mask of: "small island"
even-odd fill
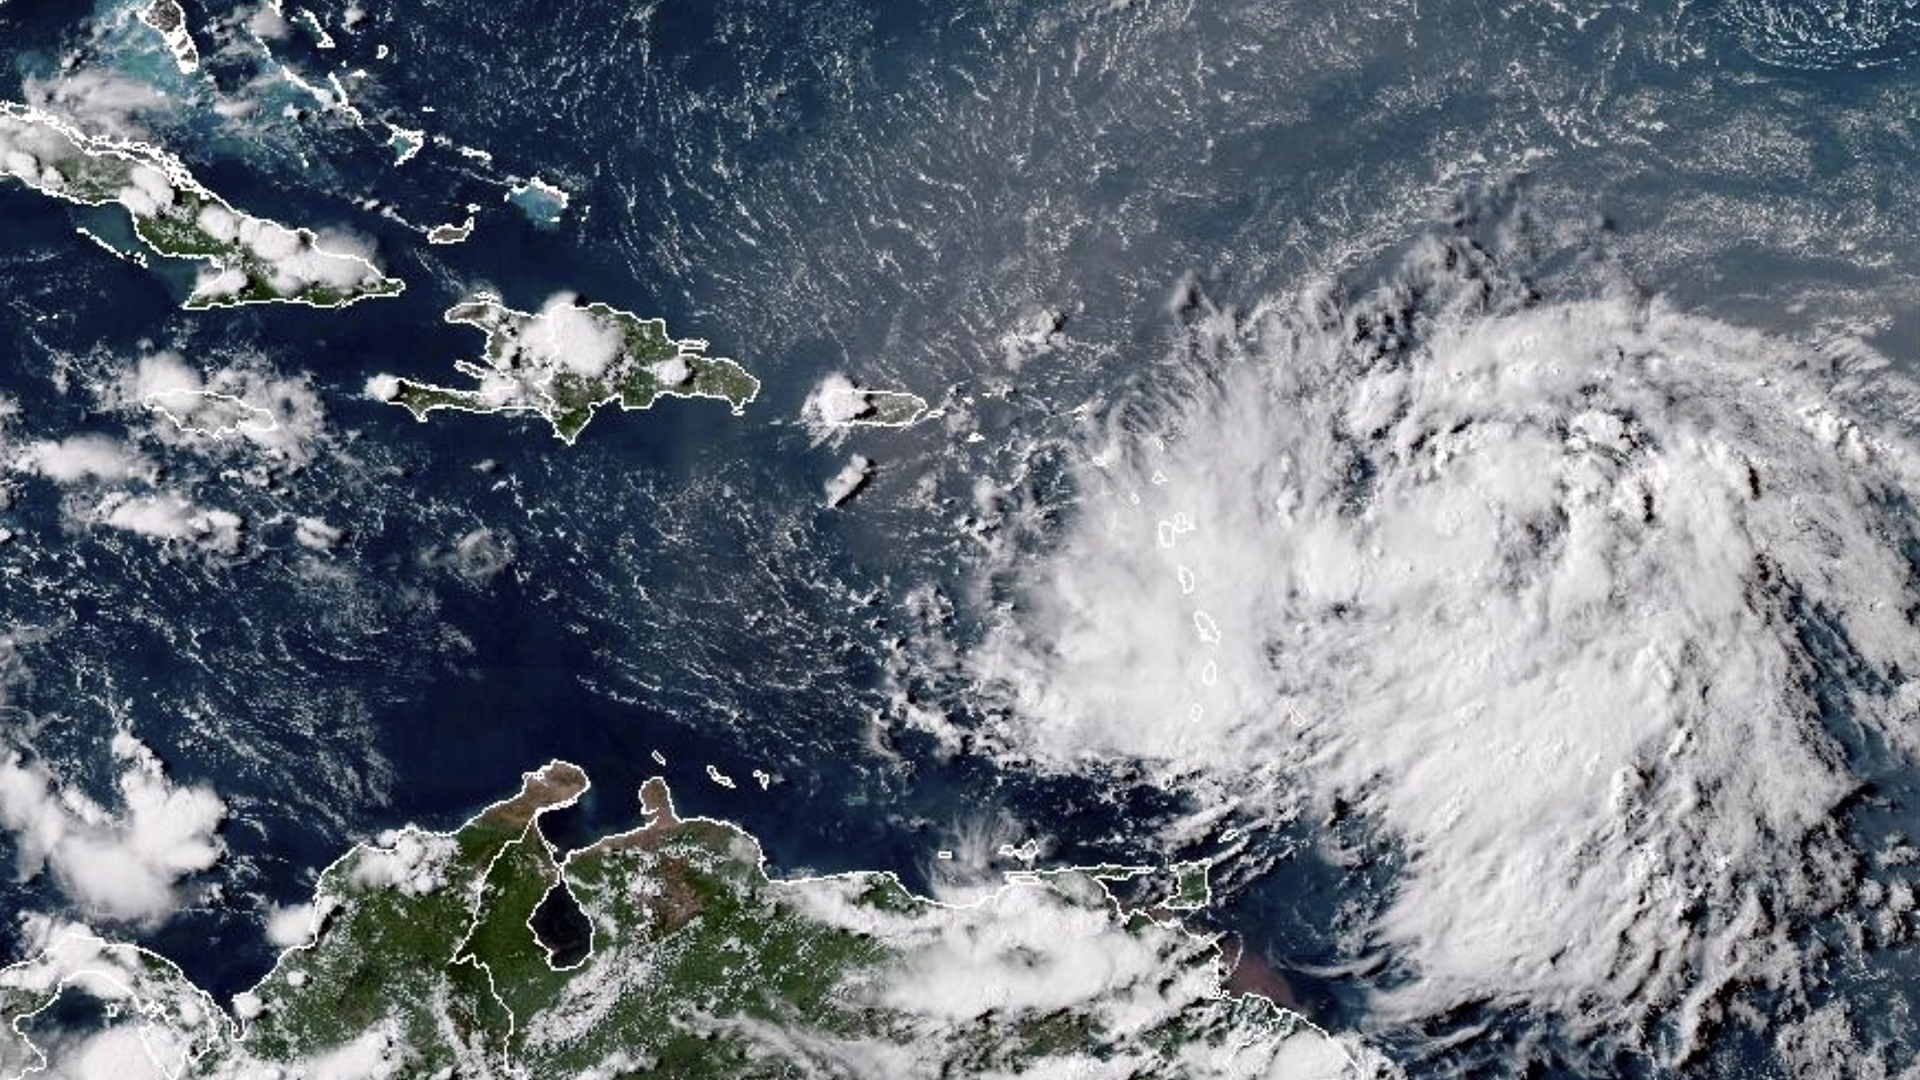
[[[0,102],[0,175],[9,176],[44,194],[86,206],[120,205],[128,213],[137,240],[157,255],[199,261],[204,265],[186,301],[187,308],[208,308],[257,303],[293,303],[329,308],[402,292],[403,283],[381,273],[366,256],[331,247],[306,228],[292,228],[238,211],[198,182],[175,156],[134,140],[90,136],[41,110],[11,102]]]
[[[462,243],[470,237],[475,227],[475,216],[470,212],[463,223],[453,223],[443,224],[429,228],[426,233],[429,244],[448,245]]]
[[[818,428],[828,429],[862,427],[887,428],[903,428],[911,426],[929,415],[928,401],[914,394],[902,391],[873,389],[859,386],[844,375],[833,373],[824,378],[802,406],[803,420]]]
[[[569,293],[556,294],[537,312],[515,311],[491,293],[482,293],[447,310],[445,321],[476,327],[488,335],[484,363],[457,360],[454,367],[480,384],[472,389],[452,388],[389,375],[374,376],[366,387],[371,396],[403,407],[423,422],[437,409],[484,413],[533,412],[548,421],[556,438],[572,446],[600,406],[616,404],[623,410],[646,410],[662,397],[711,398],[726,401],[737,416],[757,397],[760,382],[733,360],[706,355],[707,341],[670,337],[664,319],[646,319],[599,302],[583,303]]]
[[[550,228],[558,224],[570,203],[570,197],[566,191],[556,185],[536,177],[513,185],[503,199],[518,209],[536,226]]]
[[[272,971],[226,1011],[159,955],[74,928],[51,934],[37,956],[0,972],[0,1065],[57,1068],[95,1052],[91,1040],[144,1048],[165,1075],[186,1078],[356,1075],[554,1078],[645,1076],[723,1080],[808,1076],[916,1078],[1149,1076],[1169,1080],[1366,1077],[1378,1063],[1265,997],[1230,992],[1217,939],[1185,928],[1174,911],[1186,897],[1152,900],[1166,872],[1124,867],[1017,873],[944,902],[910,893],[893,874],[866,872],[788,880],[768,877],[757,840],[729,822],[680,815],[663,780],[641,786],[639,826],[566,852],[547,839],[540,819],[579,800],[589,781],[580,768],[558,760],[526,776],[521,790],[448,834],[402,828],[355,848],[322,873],[305,943],[284,951]],[[84,1037],[37,1040],[44,1010],[91,1001],[109,1023]],[[1115,899],[1130,884],[1148,887],[1140,904]]]
[[[187,15],[177,0],[151,0],[136,11],[136,17],[161,37],[183,75],[192,75],[198,71],[200,63],[197,47],[186,28]]]

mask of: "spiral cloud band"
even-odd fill
[[[982,735],[1004,750],[1064,771],[1117,760],[1277,816],[1347,807],[1406,853],[1397,889],[1370,929],[1416,976],[1378,995],[1381,1015],[1414,1021],[1479,1001],[1542,1009],[1673,1061],[1687,1056],[1749,987],[1799,1001],[1807,989],[1796,926],[1849,904],[1861,859],[1835,814],[1862,785],[1859,742],[1898,762],[1915,754],[1914,695],[1904,674],[1919,669],[1909,448],[1850,415],[1808,350],[1631,296],[1543,305],[1492,279],[1467,245],[1437,242],[1364,302],[1281,305],[1235,322],[1206,347],[1220,358],[1147,422],[1116,422],[1087,451],[1078,510],[1047,553],[1017,572],[1016,595],[966,665],[998,706]]]

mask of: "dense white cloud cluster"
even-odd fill
[[[1859,783],[1822,709],[1912,756],[1915,695],[1900,673],[1920,670],[1920,639],[1904,614],[1914,605],[1913,526],[1897,509],[1917,485],[1909,449],[1854,422],[1785,342],[1626,299],[1488,312],[1475,283],[1448,280],[1443,253],[1358,308],[1275,308],[1209,339],[1217,366],[1148,424],[1121,423],[1092,437],[1080,478],[1086,501],[1053,553],[1019,570],[1020,596],[965,665],[1001,708],[986,734],[1005,751],[1063,771],[1123,759],[1277,817],[1345,805],[1405,850],[1403,876],[1371,935],[1406,959],[1418,977],[1380,996],[1382,1014],[1416,1020],[1485,1000],[1548,1009],[1634,1043],[1660,1028],[1679,1057],[1723,1014],[1728,988],[1759,984],[1796,999],[1806,978],[1790,920],[1845,902],[1857,869],[1832,815]]]
[[[549,297],[532,320],[527,323],[515,342],[516,347],[531,365],[553,372],[569,371],[588,378],[601,378],[620,356],[625,341],[618,326],[580,306],[574,293],[560,292]]]
[[[870,937],[902,955],[902,963],[855,992],[913,1019],[923,1039],[933,1044],[1006,1017],[1089,1014],[1095,1030],[1124,1038],[1196,1018],[1224,1000],[1214,941],[1175,925],[1152,923],[1123,927],[1100,884],[1076,874],[1024,875],[974,890],[965,902],[927,905],[912,911],[883,911],[856,898],[872,884],[864,878],[820,878],[780,884],[780,889],[812,919]],[[1244,1078],[1285,1077],[1291,1080],[1390,1074],[1384,1063],[1358,1047],[1275,1010],[1270,1027],[1227,1048],[1193,1041],[1193,1075]],[[1021,1075],[1121,1078],[1140,1075],[1153,1064],[1124,1052],[1094,1056],[1070,1045]],[[833,1058],[857,1061],[856,1051],[880,1053],[893,1047],[833,1045]],[[898,1063],[874,1075],[922,1075],[923,1067]]]
[[[823,378],[802,406],[802,417],[808,422],[829,427],[842,426],[853,422],[870,413],[873,407],[859,387],[843,373],[833,372]]]
[[[13,755],[0,764],[0,825],[15,835],[19,873],[28,877],[49,869],[80,908],[97,917],[141,923],[154,923],[170,915],[179,903],[178,883],[183,877],[213,867],[225,849],[217,833],[227,811],[223,802],[210,787],[174,785],[151,750],[124,732],[114,737],[110,749],[123,768],[118,783],[121,805],[116,813],[76,790],[63,787],[44,765]]]
[[[84,481],[117,481],[152,475],[153,466],[120,440],[102,434],[81,434],[58,440],[44,440],[28,443],[19,452],[13,465],[16,469],[37,474],[58,483],[69,484]]]

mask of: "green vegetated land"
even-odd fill
[[[917,395],[901,391],[863,390],[859,392],[864,399],[867,410],[857,419],[861,423],[875,426],[902,427],[910,425],[921,419],[928,411],[927,401]]]
[[[29,107],[0,101],[0,148],[8,151],[0,175],[9,175],[42,193],[87,206],[119,205],[128,213],[135,236],[155,255],[200,261],[209,268],[184,304],[190,309],[253,303],[287,302],[338,308],[367,298],[399,294],[405,286],[357,256],[318,248],[313,232],[288,227],[237,212],[193,179],[178,161],[154,147],[126,141],[92,138]],[[246,241],[245,236],[274,233],[272,245]],[[209,230],[210,217],[222,221],[225,238]]]
[[[875,1076],[1086,1075],[1225,1077],[1342,1075],[1353,1065],[1337,1042],[1265,999],[1221,993],[1220,955],[1211,940],[1116,903],[1100,882],[1149,871],[1025,873],[970,904],[947,905],[910,894],[891,874],[869,873],[775,882],[764,874],[756,841],[730,823],[677,817],[663,781],[642,787],[643,826],[563,855],[540,832],[541,815],[572,802],[588,785],[581,770],[559,761],[529,776],[520,792],[447,835],[410,830],[355,849],[322,874],[311,944],[287,951],[266,979],[235,1002],[246,1021],[237,1025],[163,959],[81,935],[0,973],[0,1064],[14,1074],[36,1060],[33,1017],[63,995],[92,994],[141,1026],[186,1077],[245,1076],[269,1065],[292,1077],[357,1061],[400,1077],[672,1077],[676,1080]],[[540,927],[542,908],[563,908],[585,933],[556,951]]]
[[[408,409],[419,420],[439,408],[480,413],[533,412],[550,422],[555,436],[571,446],[601,406],[616,404],[623,410],[647,410],[663,397],[712,398],[726,401],[737,415],[758,396],[759,381],[733,360],[705,355],[705,341],[671,338],[662,318],[645,319],[602,303],[570,304],[569,310],[618,335],[619,349],[601,371],[589,373],[573,368],[549,345],[532,345],[532,338],[557,315],[552,311],[533,313],[514,310],[488,294],[452,307],[444,316],[448,322],[473,326],[488,334],[484,364],[457,361],[456,368],[481,384],[471,389],[448,387],[403,378],[393,380],[379,395]]]

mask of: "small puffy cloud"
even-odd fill
[[[201,229],[220,241],[230,243],[238,239],[239,231],[239,218],[232,210],[220,204],[210,202],[203,205],[197,216],[196,222]]]
[[[424,552],[420,558],[423,565],[445,568],[472,585],[485,586],[512,564],[516,553],[510,537],[483,526],[467,532],[449,546],[437,546]]]
[[[103,507],[103,521],[113,527],[159,539],[185,539],[195,535],[197,510],[191,502],[178,496],[165,496],[116,498]]]
[[[343,530],[315,517],[301,517],[296,520],[295,540],[302,546],[315,551],[328,551],[334,548],[344,536]]]
[[[368,379],[363,390],[368,397],[378,401],[389,402],[398,396],[401,384],[398,377],[388,374],[378,374]]]
[[[317,911],[313,904],[301,904],[288,907],[273,906],[268,909],[265,928],[267,938],[271,944],[281,948],[292,948],[307,944],[313,937],[317,922]]]
[[[119,201],[137,216],[150,217],[171,206],[175,198],[175,189],[171,180],[160,170],[150,165],[142,163],[134,166],[130,175],[131,183],[119,192]]]
[[[1004,363],[1010,369],[1018,370],[1026,361],[1048,353],[1060,343],[1066,319],[1065,313],[1045,308],[1026,311],[999,340]]]
[[[650,372],[661,386],[670,388],[679,386],[687,382],[692,377],[692,367],[685,358],[677,357],[655,363],[650,366]]]
[[[203,269],[196,279],[193,291],[196,297],[221,298],[238,295],[247,285],[248,279],[244,270],[234,266],[219,266]]]
[[[175,189],[172,181],[165,173],[149,164],[141,163],[134,166],[130,175],[133,186],[150,196],[160,206],[170,205],[175,195]]]
[[[15,834],[20,875],[29,878],[49,869],[78,906],[96,917],[150,924],[168,917],[180,903],[178,884],[183,877],[213,867],[225,850],[217,832],[226,815],[226,805],[210,787],[171,784],[158,758],[143,744],[125,733],[115,736],[110,750],[123,767],[118,783],[121,805],[117,812],[108,810],[80,791],[62,790],[49,769],[16,753],[0,764],[0,825]]]
[[[337,228],[321,229],[313,240],[314,246],[333,256],[349,257],[371,263],[377,254],[375,242],[369,237],[359,233]]]
[[[275,5],[264,2],[247,17],[246,25],[249,32],[260,40],[274,41],[284,39],[291,31],[291,26]]]
[[[854,455],[843,468],[826,482],[824,492],[828,507],[835,507],[847,501],[864,486],[872,472],[874,465],[872,460],[861,455]]]
[[[289,258],[300,250],[301,238],[292,230],[269,220],[248,217],[242,220],[238,228],[238,239],[257,255],[266,260],[273,261]]]
[[[158,395],[181,393],[197,393],[204,389],[204,383],[199,373],[190,367],[177,352],[161,352],[142,357],[123,380],[123,384],[132,397],[142,400]]]

